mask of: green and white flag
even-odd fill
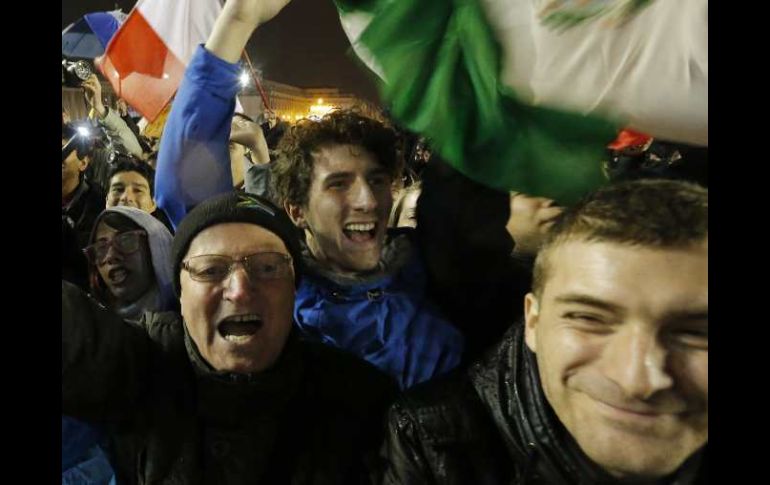
[[[700,145],[708,145],[708,0],[335,0],[346,32],[357,56],[382,79],[380,90],[395,119],[404,126],[428,137],[442,157],[471,178],[493,187],[549,196],[568,203],[603,182],[599,162],[607,145],[622,127],[629,127],[663,139]]]

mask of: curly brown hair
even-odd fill
[[[404,166],[402,140],[400,135],[392,128],[382,123],[351,110],[338,110],[324,116],[320,121],[302,120],[287,130],[277,147],[278,157],[271,170],[271,183],[272,197],[281,205],[288,203],[301,206],[307,206],[312,179],[314,163],[314,152],[324,145],[333,144],[346,144],[360,146],[370,152],[388,172],[394,182],[399,181]]]

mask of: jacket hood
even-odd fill
[[[155,292],[155,296],[147,294],[137,300],[139,308],[131,308],[132,317],[138,317],[145,311],[162,312],[175,308],[177,301],[173,291],[170,256],[173,237],[167,228],[158,220],[147,212],[132,207],[116,206],[105,209],[96,219],[89,239],[89,243],[93,242],[99,222],[107,213],[118,213],[128,218],[145,230],[148,236],[148,241],[155,278],[155,284],[150,291]]]

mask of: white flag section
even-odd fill
[[[592,112],[617,118],[626,122],[631,127],[663,139],[701,145],[708,145],[708,0],[656,0],[622,25],[603,25],[601,18],[579,24],[562,31],[545,26],[536,19],[535,2],[519,1],[482,0],[491,26],[499,38],[503,51],[501,81],[521,95],[526,93],[533,104],[550,106],[583,113]],[[519,18],[530,19],[526,35],[521,34]],[[500,8],[503,3],[519,4],[521,10]]]
[[[140,0],[109,44],[104,56],[98,59],[97,63],[103,74],[110,81],[118,95],[123,98],[146,118],[154,120],[173,96],[180,83],[186,66],[198,44],[205,43],[221,10],[220,0]]]
[[[192,57],[195,49],[199,44],[205,43],[222,8],[219,0],[140,0],[136,8],[164,41],[169,50],[186,65]]]
[[[614,2],[576,2],[545,0],[472,0],[481,8],[500,49],[498,80],[501,86],[511,88],[520,102],[582,114],[598,115],[663,139],[708,146],[708,0],[652,0],[639,3],[644,5],[621,22],[599,16],[558,28],[542,21],[545,9],[557,4],[571,4],[610,3]],[[359,40],[371,20],[385,10],[363,13],[352,8],[340,9],[342,24],[356,52],[377,75],[388,77],[377,60]],[[629,0],[618,0],[613,3],[628,4]]]

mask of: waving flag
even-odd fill
[[[708,0],[336,0],[342,24],[357,55],[382,78],[381,93],[397,122],[428,137],[434,149],[451,164],[470,177],[489,186],[549,196],[567,203],[603,182],[599,161],[607,145],[616,137],[620,127],[630,127],[662,139],[700,145],[708,145]]]
[[[174,95],[193,52],[197,45],[205,42],[221,9],[220,0],[140,0],[110,42],[104,55],[97,60],[97,64],[103,75],[109,80],[118,96],[124,99],[147,119],[154,120]]]

